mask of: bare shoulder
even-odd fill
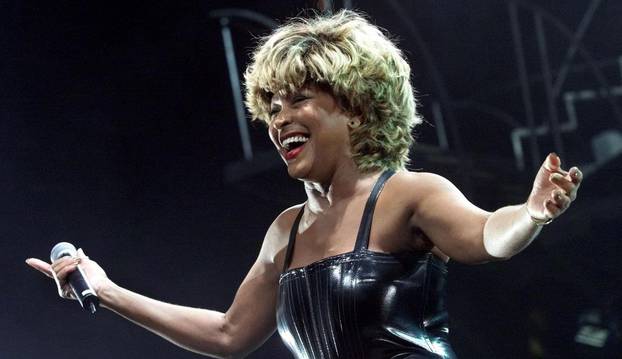
[[[416,205],[429,198],[439,194],[450,193],[459,194],[458,189],[446,178],[437,174],[426,172],[419,172],[399,171],[391,179],[388,187],[395,196],[398,196],[404,200],[408,200],[412,205]]]
[[[410,187],[423,188],[429,187],[430,188],[434,187],[453,186],[449,180],[444,177],[434,173],[426,172],[399,171],[394,175],[392,180],[398,184],[405,185]]]
[[[279,214],[267,230],[261,250],[260,256],[264,261],[279,265],[279,262],[282,262],[282,258],[287,247],[289,236],[294,220],[301,209],[304,205],[303,203],[288,208]]]
[[[398,196],[397,200],[404,201],[411,211],[409,221],[411,228],[418,228],[434,246],[433,252],[443,259],[450,257],[464,263],[474,263],[489,259],[486,254],[482,242],[484,225],[490,214],[470,202],[448,179],[432,173],[416,172],[400,172],[395,178],[393,196]]]

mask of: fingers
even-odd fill
[[[562,175],[565,176],[569,174],[569,172],[565,171],[561,166],[561,160],[559,156],[555,153],[550,153],[545,159],[541,167],[542,168],[550,173],[557,173]]]
[[[552,173],[549,177],[550,182],[551,182],[566,193],[569,194],[573,191],[576,186],[576,185],[569,176],[563,176],[562,174],[558,173]]]
[[[554,153],[550,153],[545,160],[537,174],[532,192],[528,201],[528,205],[531,206],[531,213],[537,214],[537,217],[532,217],[539,220],[541,215],[545,218],[554,219],[563,213],[577,197],[577,192],[583,178],[583,174],[576,166],[567,171],[561,168],[561,159]]]
[[[25,260],[26,264],[38,271],[42,273],[51,278],[53,278],[53,274],[52,269],[50,264],[39,259],[35,258],[29,258]]]
[[[572,201],[570,197],[560,190],[556,190],[551,193],[550,198],[546,199],[543,204],[544,210],[546,217],[551,218],[555,218],[562,214],[570,205]]]
[[[78,264],[80,263],[82,259],[78,257],[79,258],[71,257],[63,257],[53,262],[51,267],[60,285],[64,285],[66,281],[69,274],[77,269]]]
[[[556,153],[548,153],[550,154],[546,157],[544,162],[542,166],[543,167],[550,172],[555,172],[559,170],[561,165],[561,160],[557,155]]]
[[[544,209],[545,217],[548,218],[556,218],[561,210],[552,200],[548,199],[544,201]]]
[[[561,159],[554,153],[552,153],[547,156],[542,166],[545,170],[553,174],[558,174],[566,178],[570,181],[576,185],[580,184],[583,178],[583,174],[578,167],[572,167],[568,172],[561,168]]]
[[[66,299],[76,299],[75,295],[74,295],[72,290],[67,281],[70,274],[76,270],[82,259],[83,258],[77,257],[63,257],[58,260],[52,263],[52,268],[54,277],[57,287],[59,296]]]
[[[572,202],[576,199],[577,193],[583,178],[583,174],[582,173],[577,167],[574,167],[570,169],[569,174],[571,180],[575,185],[573,189],[569,193],[569,195]]]
[[[576,195],[581,182],[583,176],[581,172],[577,167],[572,167],[566,176],[559,173],[552,173],[549,177],[550,182],[557,186],[560,189],[569,197],[572,202],[575,198],[576,200]]]
[[[570,197],[560,190],[555,190],[552,194],[551,202],[555,205],[555,207],[562,211],[562,212],[570,206],[571,201]]]
[[[50,264],[37,258],[30,258],[26,259],[26,264],[51,278],[53,278],[57,286],[59,296],[66,299],[76,299],[76,298],[67,282],[67,276],[72,272],[76,270],[77,266],[82,258],[64,257]]]
[[[566,210],[570,205],[572,201],[570,197],[561,190],[557,189],[552,192],[548,198],[544,200],[542,205],[543,209],[543,213],[545,218],[556,218]]]
[[[577,184],[577,188],[580,184],[583,178],[583,175],[581,171],[576,167],[572,167],[569,171],[569,175],[573,183]]]
[[[61,288],[60,286],[59,289],[59,294],[62,298],[69,299],[76,299],[76,298],[73,291],[69,285],[65,285]]]

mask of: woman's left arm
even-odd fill
[[[474,206],[448,181],[439,176],[429,175],[423,179],[424,195],[420,197],[413,214],[413,221],[443,253],[460,262],[467,263],[476,263],[509,258],[518,253],[530,244],[540,231],[543,225],[548,223],[562,214],[576,197],[583,174],[575,166],[568,171],[562,170],[560,158],[554,154],[549,154],[536,175],[532,190],[526,203],[517,205],[503,207],[491,213]]]
[[[577,167],[573,167],[568,171],[562,170],[560,158],[555,154],[551,153],[547,157],[537,173],[532,190],[526,203],[518,206],[511,206],[502,208],[494,212],[488,219],[485,226],[483,240],[486,251],[495,258],[508,258],[516,254],[526,247],[535,237],[539,232],[543,225],[549,223],[564,212],[576,198],[578,189],[582,179],[582,173]]]

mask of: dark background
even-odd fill
[[[226,8],[251,9],[279,22],[307,8],[354,5],[395,36],[410,60],[426,123],[417,129],[412,169],[441,173],[458,185],[473,202],[488,210],[525,201],[535,169],[548,151],[561,153],[565,165],[580,164],[587,174],[579,197],[568,213],[545,229],[538,240],[513,260],[474,267],[450,263],[449,283],[452,341],[460,358],[611,358],[620,356],[620,272],[616,264],[620,255],[620,185],[622,177],[619,134],[622,122],[619,107],[622,66],[622,1],[437,1],[271,1],[142,1],[134,2],[0,1],[0,252],[4,253],[0,330],[0,358],[187,358],[196,357],[103,309],[91,318],[73,302],[59,300],[52,282],[24,265],[25,257],[48,258],[50,248],[59,241],[73,242],[100,263],[115,282],[140,293],[169,302],[225,311],[259,249],[265,231],[279,211],[305,199],[301,184],[288,178],[260,124],[250,124],[254,160],[243,160],[218,19],[210,18],[210,11]],[[565,94],[593,93],[575,104],[578,126],[555,137],[548,132],[531,142],[524,138],[524,169],[518,167],[510,138],[512,129],[528,126],[529,110],[524,101],[510,14],[512,6],[517,10],[534,126],[567,122],[569,115]],[[239,69],[244,68],[256,36],[268,33],[266,27],[235,17],[231,22]],[[554,79],[565,65],[568,71],[559,93],[548,99],[536,24],[538,15],[543,19],[547,53]],[[577,343],[574,336],[588,324],[607,335],[602,348]],[[291,357],[276,335],[250,358]],[[593,149],[593,143],[605,130],[613,136],[602,148],[613,154],[604,160]],[[567,59],[574,35],[581,50]],[[445,125],[439,127],[433,108],[440,108]],[[446,129],[447,145],[439,134],[441,127]]]

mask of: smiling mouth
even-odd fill
[[[290,151],[299,147],[302,147],[309,140],[309,136],[303,135],[296,135],[287,138],[281,142],[281,147],[286,151]]]
[[[310,137],[305,134],[296,134],[286,138],[280,142],[282,155],[286,161],[290,161],[299,155],[303,150]]]
[[[303,150],[305,146],[305,144],[303,143],[289,150],[285,150],[284,157],[286,161],[289,161],[293,159],[299,155]]]

